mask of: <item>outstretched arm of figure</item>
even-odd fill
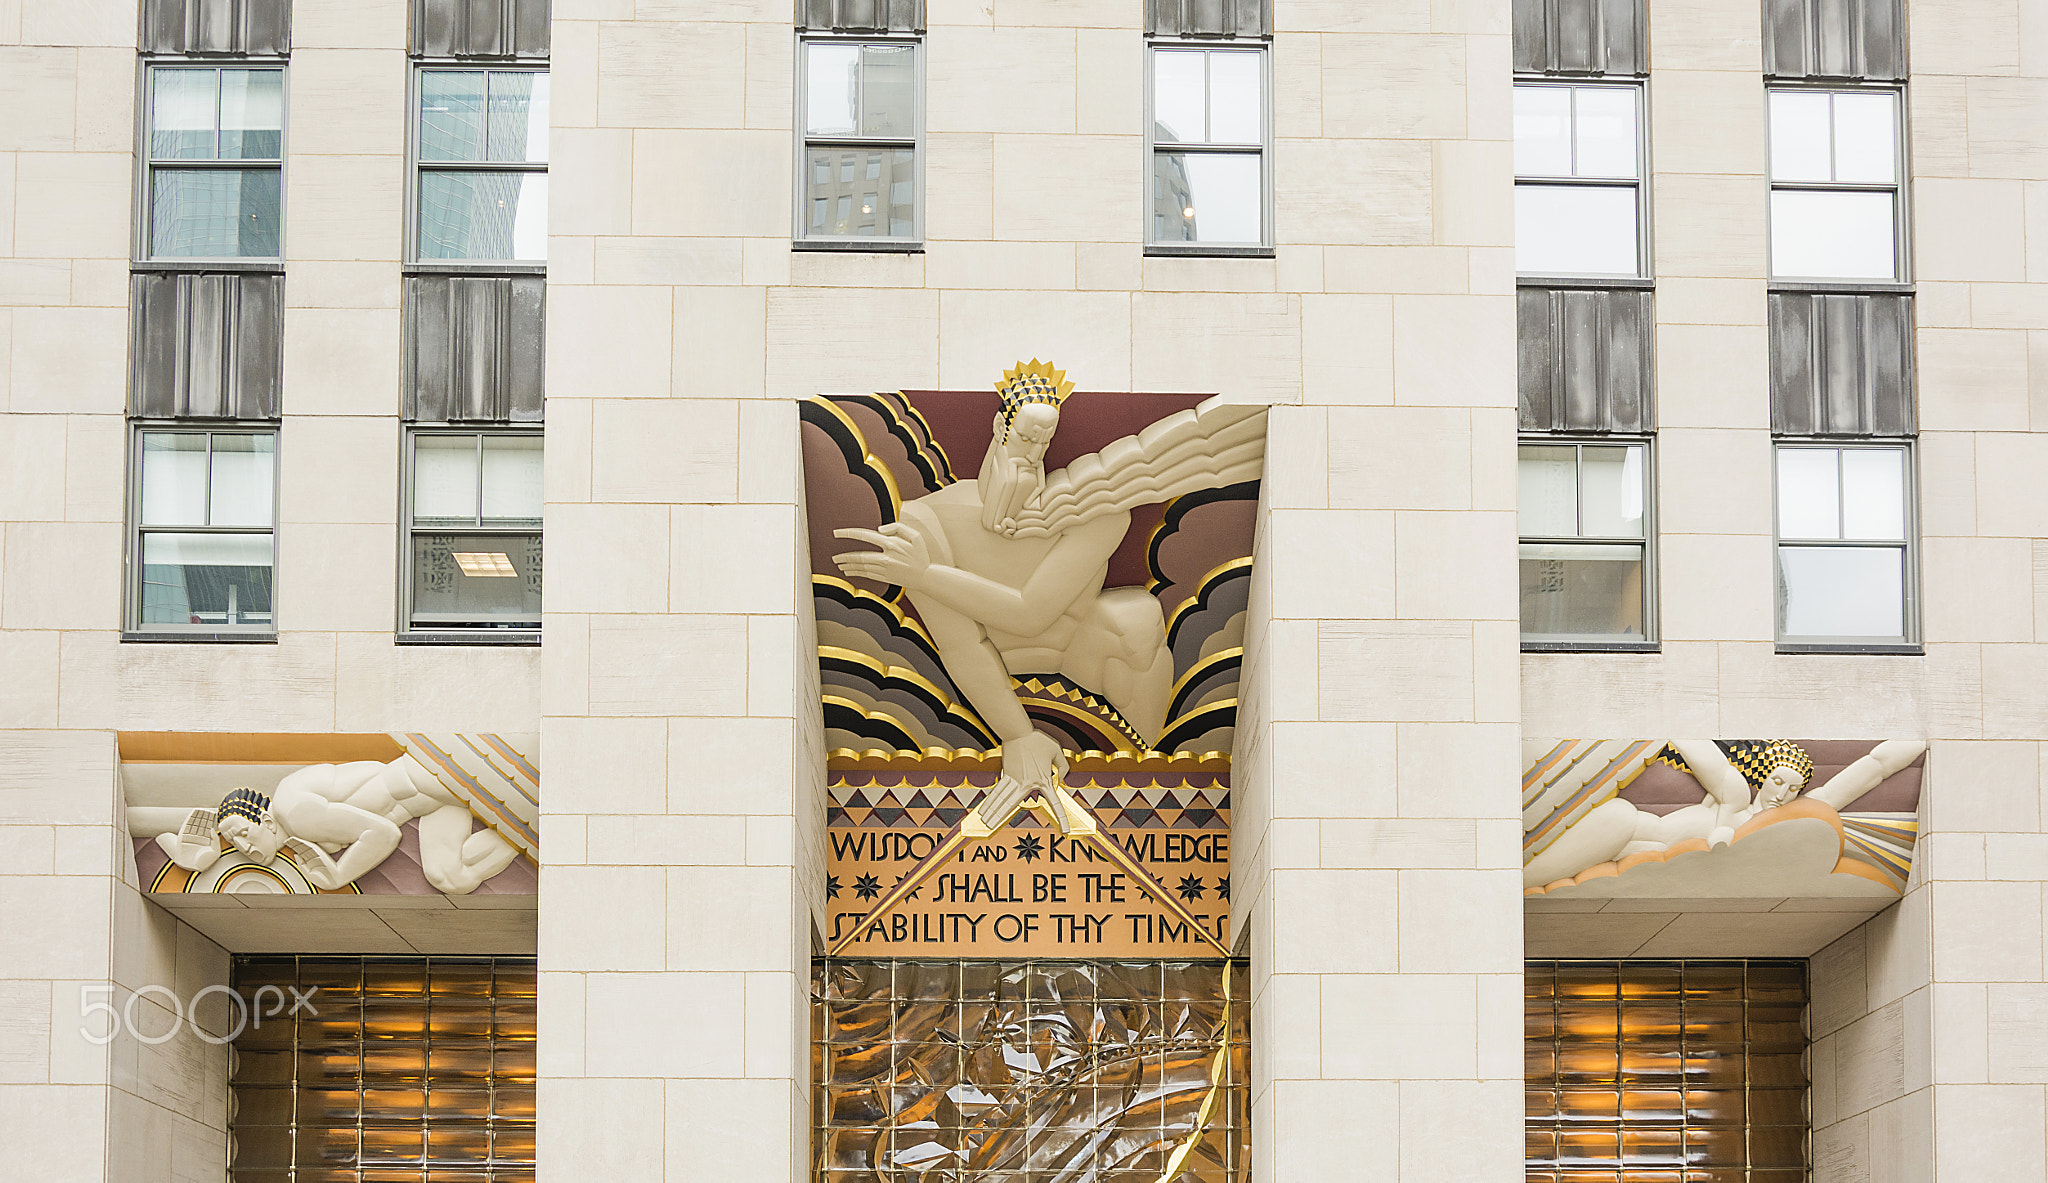
[[[189,812],[178,832],[157,835],[156,841],[176,866],[195,872],[205,871],[222,856],[215,824],[215,810],[199,807]]]
[[[1114,514],[1073,529],[1054,543],[1022,587],[1011,587],[965,570],[933,562],[922,532],[913,525],[898,523],[885,524],[880,530],[846,529],[835,531],[835,536],[874,544],[879,550],[840,554],[833,558],[846,576],[903,586],[918,595],[932,599],[974,620],[1009,633],[1028,636],[1043,632],[1098,578],[1103,566],[1122,538],[1128,518]]]
[[[1707,803],[1716,809],[1716,824],[1707,839],[1710,846],[1722,845],[1732,840],[1734,827],[1742,811],[1752,804],[1752,793],[1748,782],[1712,740],[1672,740],[1669,745],[1678,751],[1708,794]]]
[[[288,842],[310,882],[328,891],[340,888],[382,863],[398,846],[402,836],[399,827],[384,817],[344,803],[330,802],[308,796],[277,807],[278,820],[291,836]],[[318,844],[342,847],[338,854],[330,857]]]
[[[1825,803],[1838,810],[1843,810],[1876,787],[1884,780],[1908,766],[1926,750],[1926,741],[1893,740],[1880,743],[1869,753],[1850,764],[1818,788],[1810,791],[1807,796]]]

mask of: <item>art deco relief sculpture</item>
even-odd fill
[[[1142,587],[1104,588],[1109,562],[1131,526],[1131,509],[1191,492],[1257,479],[1263,467],[1264,407],[1227,404],[1217,398],[1168,417],[1048,475],[1043,462],[1072,386],[1063,372],[1034,359],[1004,373],[993,435],[976,479],[956,481],[903,505],[898,520],[875,529],[840,529],[836,535],[876,547],[833,556],[844,575],[904,588],[937,648],[947,674],[1002,744],[1003,778],[976,811],[986,827],[1000,826],[1031,795],[1054,797],[1067,763],[1058,740],[1037,731],[1013,689],[1011,674],[1058,673],[1103,695],[1150,745],[1165,724],[1175,673],[1161,604]]]
[[[286,773],[268,793],[248,786],[229,789],[216,806],[133,805],[127,812],[132,837],[152,840],[189,884],[220,863],[296,871],[281,882],[298,881],[322,891],[343,891],[381,866],[415,834],[418,873],[432,889],[448,894],[468,894],[509,867],[521,853],[537,858],[538,767],[500,735],[394,735],[406,752],[395,759],[309,764]],[[223,890],[219,888],[169,888],[163,890]]]
[[[1658,864],[1663,869],[1637,877],[1704,894],[1796,894],[1785,886],[1802,882],[1861,894],[1876,882],[1896,891],[1910,865],[1918,796],[1917,776],[1909,795],[1885,809],[1852,815],[1850,808],[1919,760],[1927,748],[1923,741],[1891,740],[1864,747],[1813,788],[1817,762],[1804,746],[1790,741],[1578,741],[1532,741],[1524,779],[1525,887],[1554,892],[1589,887],[1598,894],[1631,894],[1621,886],[1596,883]],[[1697,800],[1632,789],[1649,770],[1680,773],[1697,785]],[[1754,838],[1739,867],[1733,862],[1695,861]],[[1825,883],[1835,875],[1848,875],[1858,884]]]

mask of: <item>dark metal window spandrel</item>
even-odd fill
[[[1521,287],[1517,292],[1518,334],[1519,429],[1528,432],[1610,432],[1643,433],[1653,430],[1652,292],[1636,288],[1618,289]]]
[[[273,420],[280,412],[283,275],[272,273],[145,272],[133,274],[130,414],[155,420],[184,418]]]
[[[1903,82],[1907,76],[1904,8],[1902,0],[1765,0],[1763,30],[1765,74],[1776,79],[1821,78]]]
[[[1915,432],[1912,348],[1912,296],[1903,294],[1835,294],[1775,291],[1769,298],[1772,412],[1773,431],[1779,435],[1901,437]]]
[[[411,421],[442,423],[538,423],[542,421],[545,356],[545,277],[536,276],[476,276],[418,275],[407,277],[405,295],[407,350],[404,414]]]
[[[1172,37],[1269,37],[1273,32],[1272,0],[1146,0],[1146,33],[1151,36]]]
[[[1647,22],[1643,0],[1512,0],[1513,66],[1518,73],[1549,74],[1602,74],[1635,75],[1647,72]]]
[[[416,56],[447,58],[547,59],[550,51],[551,0],[413,0],[409,51]]]
[[[795,0],[795,25],[798,30],[812,32],[886,33],[923,33],[926,27],[925,0]]]
[[[145,0],[141,16],[140,50],[145,53],[170,54],[218,54],[281,56],[290,50],[291,0]]]

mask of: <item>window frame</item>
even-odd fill
[[[1530,634],[1521,630],[1518,610],[1518,635],[1522,652],[1660,652],[1660,630],[1657,531],[1657,477],[1655,435],[1650,433],[1591,434],[1582,432],[1546,434],[1524,432],[1517,436],[1517,463],[1523,447],[1575,447],[1575,488],[1582,488],[1584,448],[1602,446],[1643,448],[1643,521],[1641,538],[1576,535],[1571,536],[1525,535],[1517,522],[1517,563],[1519,572],[1520,548],[1526,544],[1641,546],[1642,550],[1642,640],[1632,640],[1549,634]]]
[[[397,572],[397,624],[395,640],[401,644],[463,645],[540,645],[543,626],[541,622],[497,625],[422,626],[413,622],[413,583],[414,539],[418,534],[453,533],[523,538],[540,537],[545,547],[545,502],[541,526],[522,526],[477,526],[419,528],[414,513],[416,440],[422,437],[473,437],[479,440],[480,458],[483,438],[492,436],[530,438],[541,442],[542,460],[545,466],[545,432],[542,424],[470,423],[406,423],[401,432],[401,440]]]
[[[1917,655],[1924,653],[1920,629],[1921,591],[1918,561],[1920,552],[1918,455],[1913,437],[1869,437],[1781,436],[1773,438],[1771,456],[1772,500],[1773,629],[1776,653],[1785,654],[1884,654]],[[1782,533],[1783,492],[1780,477],[1779,454],[1785,450],[1825,450],[1839,453],[1854,450],[1902,452],[1902,541],[1787,538]],[[1784,606],[1787,592],[1781,554],[1787,546],[1871,550],[1897,550],[1902,553],[1901,610],[1902,635],[1899,640],[1866,637],[1789,634],[1784,629]],[[1839,460],[1837,474],[1839,504]]]
[[[1561,177],[1513,174],[1512,187],[1518,192],[1523,186],[1634,189],[1636,214],[1636,269],[1631,273],[1569,271],[1516,271],[1517,283],[1528,285],[1650,286],[1654,281],[1652,206],[1650,194],[1651,177],[1650,96],[1647,79],[1639,75],[1557,75],[1518,74],[1512,79],[1511,88],[1536,87],[1571,90],[1588,89],[1628,89],[1635,93],[1636,174],[1634,179]],[[1577,117],[1574,99],[1573,128],[1575,137]]]
[[[125,503],[122,638],[124,642],[179,642],[275,643],[278,637],[279,575],[281,568],[281,517],[282,431],[276,422],[224,419],[182,420],[130,418],[128,424],[127,493]],[[210,501],[212,435],[268,435],[272,439],[271,521],[268,527],[205,526],[146,526],[142,520],[144,437],[152,433],[208,436],[207,467]],[[144,539],[150,533],[260,535],[271,538],[271,621],[266,625],[180,625],[163,622],[143,622]]]
[[[793,185],[791,245],[795,251],[832,251],[921,253],[925,248],[928,140],[925,37],[921,34],[888,32],[835,32],[800,30],[796,32]],[[855,45],[882,44],[908,46],[913,50],[913,126],[910,138],[861,136],[811,136],[807,130],[809,47],[820,44]],[[805,213],[808,207],[808,154],[812,147],[857,149],[909,148],[912,153],[912,233],[908,236],[809,234]]]
[[[291,81],[288,57],[277,55],[242,56],[144,54],[138,59],[135,122],[135,169],[130,261],[131,270],[276,272],[284,269],[289,230],[289,203],[287,167],[291,149],[290,89]],[[280,140],[277,160],[242,161],[157,159],[152,149],[155,118],[154,73],[170,69],[248,70],[277,69],[280,73]],[[265,169],[276,172],[279,180],[278,253],[273,256],[157,256],[153,254],[154,176],[159,169],[183,167],[209,171]]]
[[[1862,82],[1855,80],[1765,80],[1765,168],[1766,182],[1764,263],[1769,290],[1850,293],[1911,293],[1913,282],[1910,185],[1911,168],[1906,85],[1902,82]],[[1778,181],[1771,169],[1771,96],[1778,93],[1890,94],[1894,101],[1894,145],[1895,179],[1888,185],[1865,182]],[[1772,208],[1779,190],[1813,192],[1879,192],[1893,195],[1893,242],[1894,274],[1890,279],[1841,277],[1778,276],[1773,265],[1775,227]],[[1832,103],[1829,124],[1832,136]]]
[[[1151,257],[1238,257],[1271,258],[1277,254],[1274,202],[1274,85],[1273,48],[1271,38],[1220,39],[1212,37],[1153,36],[1144,38],[1142,121],[1143,146],[1141,195],[1142,253]],[[1174,143],[1163,147],[1155,139],[1156,57],[1161,50],[1255,53],[1260,63],[1261,126],[1259,144]],[[1156,159],[1161,150],[1228,155],[1256,154],[1260,164],[1261,237],[1258,243],[1209,243],[1159,240],[1154,237]]]
[[[402,269],[405,274],[446,274],[479,273],[501,275],[546,274],[547,260],[423,259],[420,255],[420,196],[425,171],[538,174],[550,178],[548,202],[552,209],[552,144],[547,161],[422,161],[422,77],[429,72],[522,73],[551,75],[551,62],[544,59],[449,59],[416,57],[408,58],[406,155],[407,163],[403,204]]]

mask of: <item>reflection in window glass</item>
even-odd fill
[[[1152,51],[1152,86],[1149,102],[1154,155],[1150,178],[1151,206],[1149,242],[1254,246],[1263,243],[1266,234],[1264,156],[1266,129],[1263,50],[1154,47]]]
[[[1258,154],[1181,153],[1155,153],[1155,190],[1163,207],[1156,216],[1154,237],[1161,241],[1255,244],[1261,239],[1262,181]]]
[[[468,170],[459,172],[426,171],[421,174],[419,197],[419,258],[426,259],[540,261],[546,258],[548,177],[543,173],[512,173]]]
[[[282,71],[274,70],[224,70],[220,72],[220,115],[218,153],[220,159],[257,160],[276,160],[281,157],[282,125]]]
[[[417,259],[538,263],[546,260],[548,183],[547,174],[550,82],[547,72],[520,69],[460,70],[436,68],[419,72],[415,159],[422,164],[417,176],[414,253]]]
[[[920,133],[917,94],[917,46],[902,42],[866,42],[818,38],[802,41],[802,98],[806,156],[797,209],[809,211],[798,227],[799,238],[875,238],[914,239],[919,232],[915,205],[917,142]]]
[[[407,622],[413,631],[537,627],[541,624],[543,491],[542,484],[543,439],[538,432],[460,432],[436,430],[414,433]]]
[[[890,148],[843,154],[838,150],[812,150],[810,174],[815,178],[808,188],[812,212],[810,234],[907,237],[913,233],[915,211],[912,197],[915,161],[913,149]],[[835,157],[841,158],[836,180],[831,163]]]
[[[272,626],[272,597],[275,435],[265,432],[148,431],[140,433],[134,620],[138,626],[198,631],[267,630]]]
[[[148,145],[152,160],[148,181],[149,210],[146,248],[150,257],[197,258],[274,258],[280,254],[282,115],[283,72],[280,68],[238,69],[163,66],[150,69]],[[213,162],[256,163],[256,167],[217,167]]]

